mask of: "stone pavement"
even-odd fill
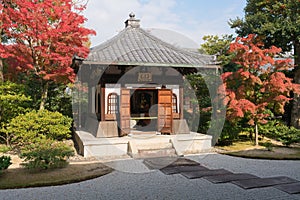
[[[131,159],[115,161],[108,163],[108,165],[117,169],[116,171],[101,177],[83,182],[60,186],[35,188],[7,190],[0,190],[0,199],[94,199],[195,199],[270,199],[274,200],[278,199],[300,199],[300,194],[290,194],[280,189],[295,187],[300,179],[300,161],[288,161],[260,160],[240,158],[217,154],[203,154],[194,156],[187,156],[188,160],[196,161],[196,165],[184,165],[182,162],[176,166],[170,166],[175,170],[169,175],[165,174],[163,169],[172,163],[161,163],[160,169],[154,169],[153,165],[149,167],[149,162],[145,164],[145,160],[137,160]],[[258,177],[264,181],[262,184],[268,183],[270,177],[277,177],[277,183],[284,180],[290,184],[282,184],[249,189],[244,188],[227,180],[236,179],[246,174],[250,177],[243,177],[243,181]],[[193,172],[195,167],[201,170],[209,170],[213,171],[222,169],[223,172],[216,176],[189,179],[181,174],[187,169]],[[216,183],[219,181],[223,183]],[[253,183],[247,183],[248,185]]]
[[[239,186],[244,189],[261,188],[274,186],[274,187],[290,194],[296,194],[300,193],[300,181],[284,176],[275,176],[263,178],[258,177],[254,175],[246,173],[234,173],[224,169],[210,169],[204,166],[199,163],[189,159],[182,157],[173,162],[165,167],[161,168],[161,163],[168,158],[150,158],[143,161],[146,166],[151,169],[155,169],[155,163],[158,169],[167,175],[180,174],[189,179],[203,178],[211,182],[216,184],[221,183],[231,183]]]

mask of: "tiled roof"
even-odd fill
[[[138,26],[128,26],[114,37],[106,42],[91,49],[89,56],[84,62],[85,63],[105,64],[128,65],[143,65],[164,66],[193,67],[204,66],[214,64],[213,60],[213,56],[205,55],[195,52],[193,52],[176,47],[169,44],[152,35]]]

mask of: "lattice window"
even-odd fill
[[[172,98],[172,112],[174,113],[178,113],[177,99],[177,95],[173,93]]]
[[[114,114],[118,113],[119,100],[118,95],[119,94],[114,93],[110,93],[109,95],[108,93],[107,104],[107,114]]]

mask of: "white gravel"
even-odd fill
[[[92,200],[101,199],[173,199],[199,199],[203,200],[208,199],[235,199],[252,200],[256,199],[263,200],[268,199],[272,200],[295,199],[300,199],[300,194],[291,195],[271,187],[246,190],[229,183],[221,184],[213,184],[204,179],[196,179],[190,180],[178,174],[174,175],[165,175],[157,170],[153,170],[147,173],[139,173],[144,171],[145,167],[141,161],[132,159],[123,161],[115,161],[118,162],[110,166],[117,165],[119,169],[123,164],[125,172],[119,171],[115,171],[107,175],[91,180],[78,183],[60,186],[22,189],[0,190],[0,199],[15,199],[13,200],[24,199],[53,199],[57,200],[64,199],[88,199]],[[281,175],[300,180],[300,161],[283,161],[261,160],[247,159],[215,154],[209,154],[205,155],[188,156],[188,158],[195,160],[210,168],[223,168],[235,172],[241,172],[250,173],[262,177],[277,176]],[[136,172],[131,174],[127,171]]]

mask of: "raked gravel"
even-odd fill
[[[0,199],[26,200],[43,199],[43,200],[50,199],[56,200],[65,199],[85,199],[90,200],[105,199],[152,199],[195,199],[199,200],[212,199],[222,199],[265,200],[269,199],[271,200],[300,199],[300,194],[291,195],[271,187],[255,189],[245,190],[230,183],[213,184],[203,178],[190,180],[178,174],[172,175],[165,175],[158,170],[150,170],[143,164],[141,160],[128,159],[111,162],[109,166],[119,169],[111,173],[101,177],[83,182],[59,186],[35,188],[19,189],[0,190]],[[213,169],[222,168],[237,173],[250,173],[259,177],[286,176],[296,179],[300,181],[300,161],[284,161],[266,160],[248,159],[228,156],[212,153],[186,157],[198,162],[207,167]]]

